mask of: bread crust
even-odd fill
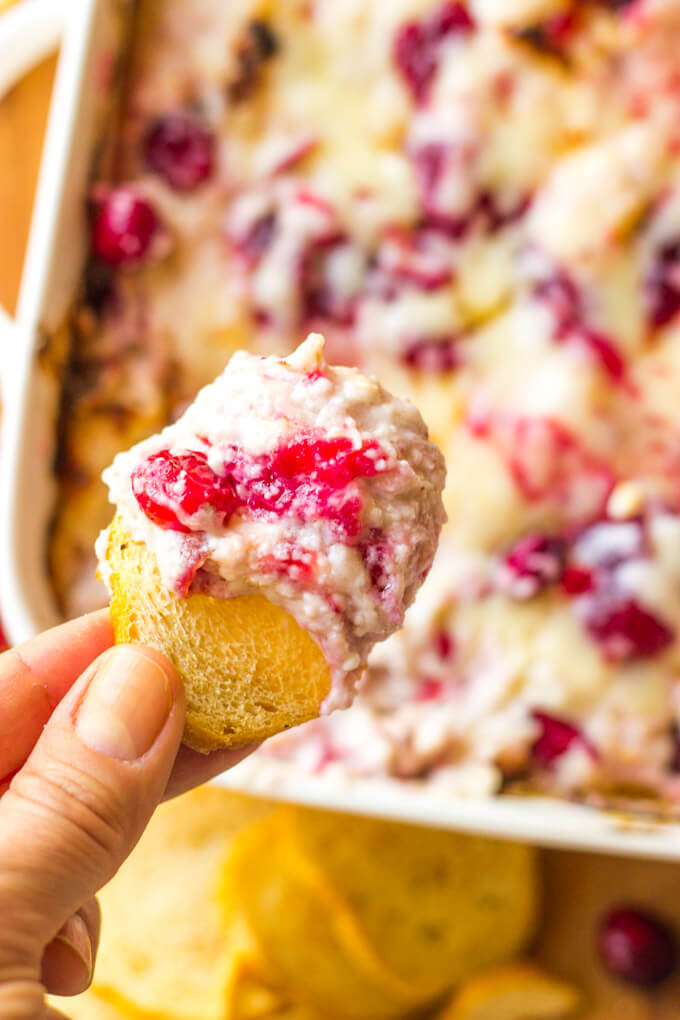
[[[111,617],[116,643],[139,642],[163,651],[175,665],[184,683],[187,704],[184,743],[203,754],[219,748],[235,748],[258,742],[319,715],[321,705],[330,691],[330,669],[316,640],[288,613],[259,594],[224,599],[196,593],[183,598],[165,589],[152,551],[130,537],[118,516],[110,526],[107,554],[111,595]]]

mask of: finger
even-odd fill
[[[119,645],[102,655],[73,687],[54,712],[25,766],[18,773],[0,803],[0,914],[4,922],[0,934],[0,988],[3,957],[26,960],[52,940],[66,920],[112,876],[133,847],[165,789],[180,742],[184,719],[184,693],[174,668],[159,652],[131,645]],[[11,945],[3,945],[3,934],[11,932]]]
[[[251,745],[239,749],[214,751],[209,754],[202,754],[182,745],[178,753],[163,799],[167,800],[179,795],[215,777],[235,765],[253,752],[260,745]]]
[[[94,953],[89,930],[81,914],[77,913],[69,918],[52,941],[47,945],[42,958],[40,980],[49,993],[68,996],[79,994],[87,989],[92,979]]]
[[[43,955],[41,971],[41,980],[49,993],[59,995],[75,995],[86,990],[91,981],[99,942],[101,922],[101,913],[98,901],[94,898],[82,906],[79,911],[69,919],[52,942],[48,944]]]
[[[0,779],[3,779],[23,765],[53,710],[74,682],[94,659],[111,644],[113,639],[108,610],[103,610],[62,625],[0,655]]]
[[[101,929],[101,909],[97,899],[94,897],[88,901],[79,909],[78,913],[84,921],[88,932],[93,959],[93,966],[96,962],[96,958],[99,945]]]

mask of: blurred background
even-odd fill
[[[250,1020],[279,1017],[294,1020],[364,1020],[418,1016],[452,1020],[546,1020],[571,1017],[586,1020],[672,1020],[680,1015],[678,867],[674,864],[550,850],[287,807],[209,787],[161,807],[136,852],[103,894],[103,943],[92,990],[58,1006],[76,1020]],[[0,102],[0,304],[12,311],[18,289],[57,55],[36,66]],[[12,1],[0,0],[0,18]]]

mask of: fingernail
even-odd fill
[[[172,696],[169,678],[161,665],[142,650],[133,646],[122,645],[112,649],[102,660],[81,704],[76,721],[76,732],[82,741],[92,749],[118,760],[134,760],[149,750],[165,724],[172,707]]]
[[[69,919],[56,936],[55,940],[60,942],[78,957],[89,975],[91,975],[93,963],[90,936],[86,924],[80,915],[76,914]]]

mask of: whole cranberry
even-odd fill
[[[586,593],[592,590],[594,582],[593,572],[588,568],[573,564],[566,568],[561,579],[561,586],[565,593],[570,596],[578,596]]]
[[[648,316],[653,327],[660,328],[668,324],[680,311],[680,241],[674,241],[663,245],[657,253],[654,264],[645,281],[645,291]]]
[[[675,938],[665,923],[658,918],[636,907],[625,905],[614,908],[603,919],[598,930],[597,941],[600,956],[610,973],[623,981],[644,988],[651,988],[665,981],[675,969],[677,952]]]
[[[128,186],[122,185],[111,190],[106,197],[97,208],[92,225],[92,251],[101,261],[110,265],[128,265],[140,262],[147,253],[158,227],[158,222],[155,212],[149,203]]]
[[[674,641],[675,635],[672,628],[645,608],[635,598],[609,593],[605,590],[589,596],[584,608],[584,624],[589,634],[601,647],[606,658],[613,662],[623,662],[651,658],[661,653]]]
[[[193,190],[214,172],[215,142],[213,133],[197,117],[184,113],[171,113],[151,123],[143,142],[143,152],[147,166],[166,181],[174,190],[184,192]]]

